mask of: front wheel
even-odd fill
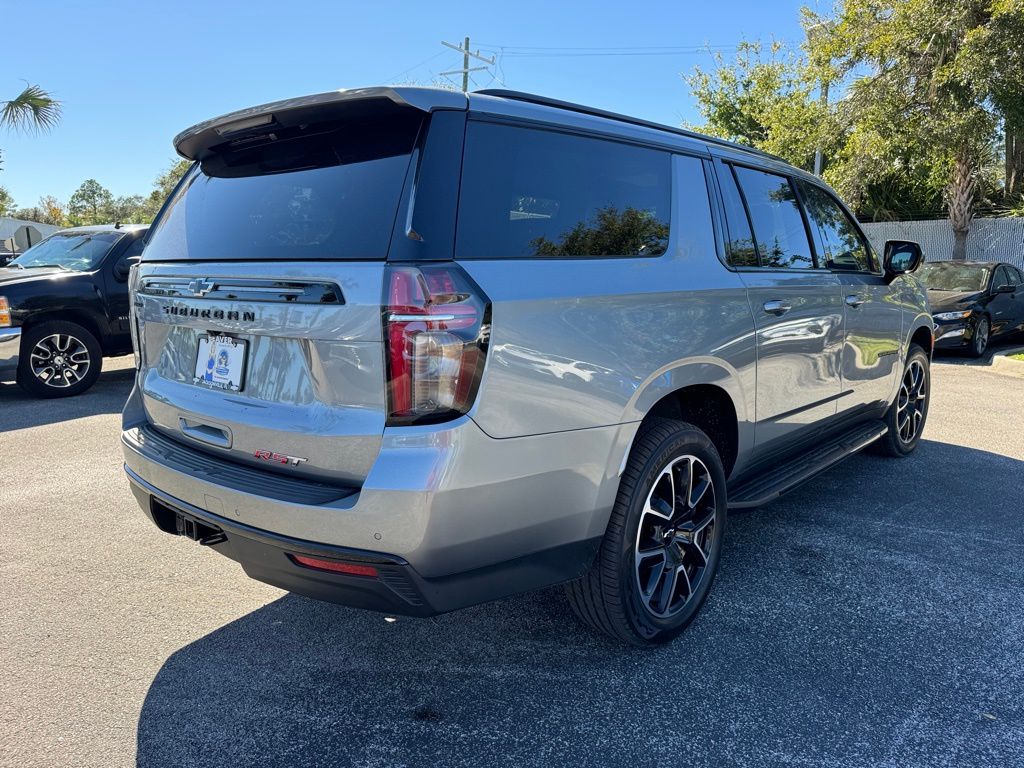
[[[602,545],[588,574],[566,586],[569,601],[578,617],[587,625],[618,640],[641,646],[667,642],[679,634],[693,619],[710,590],[719,562],[727,508],[724,468],[715,446],[701,430],[683,422],[661,419],[644,426],[630,454]]]
[[[73,396],[83,392],[92,386],[100,375],[102,364],[102,353],[98,341],[88,330],[74,323],[62,321],[49,321],[31,328],[23,334],[17,374],[17,383],[30,394],[44,398],[53,398]]]
[[[907,456],[917,447],[926,422],[930,395],[930,366],[928,356],[920,346],[912,344],[909,349],[904,371],[896,398],[886,415],[888,431],[879,441],[879,446],[883,453],[896,457]]]
[[[990,337],[990,324],[988,318],[983,317],[979,320],[975,329],[969,350],[972,357],[979,358],[983,356],[986,352]]]

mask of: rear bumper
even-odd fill
[[[0,377],[8,378],[16,372],[18,366],[22,332],[21,328],[1,328],[0,333]]]
[[[429,427],[405,427],[385,430],[381,450],[361,488],[333,489],[262,471],[263,480],[244,477],[231,465],[173,439],[146,439],[147,426],[132,421],[132,398],[125,411],[128,424],[122,436],[126,472],[143,509],[153,519],[152,500],[200,519],[225,532],[228,541],[216,547],[240,562],[250,576],[286,589],[354,606],[425,616],[576,578],[587,570],[605,529],[617,489],[619,466],[638,424],[498,440],[488,437],[468,418]],[[387,561],[389,572],[402,573],[420,602],[395,603],[388,584],[369,585],[365,578],[316,572],[294,564],[286,555],[295,551],[317,553],[341,552]]]
[[[330,602],[397,615],[430,616],[566,580],[580,574],[566,568],[567,563],[589,563],[595,555],[600,539],[550,549],[488,567],[441,578],[427,579],[402,558],[388,554],[309,542],[263,531],[220,517],[170,498],[128,470],[132,490],[143,510],[160,530],[173,534],[178,532],[178,517],[183,517],[195,523],[200,535],[210,541],[210,548],[238,562],[249,577],[291,592]],[[345,564],[371,567],[376,575],[347,575],[306,567],[297,563],[292,557],[303,555]]]

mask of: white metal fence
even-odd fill
[[[1013,217],[977,219],[973,222],[967,240],[967,259],[977,261],[1000,261],[1011,263],[1024,271],[1024,218]],[[923,220],[917,221],[863,223],[863,229],[877,252],[881,254],[885,241],[895,239],[908,240],[920,243],[924,252],[926,261],[942,261],[951,259],[954,239],[949,220]]]

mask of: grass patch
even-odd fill
[[[1010,355],[1008,356],[1012,359],[1017,360],[1024,362],[1024,352],[1020,353],[1018,353]]]

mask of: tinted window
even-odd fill
[[[749,212],[761,266],[776,268],[810,268],[814,266],[812,253],[805,226],[793,188],[787,178],[767,172],[740,167],[735,167],[735,172]]]
[[[76,232],[72,231],[54,234],[27,250],[10,263],[27,268],[48,266],[57,267],[78,271],[86,271],[96,268],[113,245],[124,236],[122,231],[106,231]]]
[[[723,201],[726,211],[728,231],[727,251],[729,255],[729,263],[735,266],[759,267],[757,254],[746,211],[730,166],[720,166],[724,172],[720,175]]]
[[[395,113],[328,124],[301,125],[229,145],[194,167],[173,196],[150,237],[146,259],[385,259],[410,157],[420,123],[418,113]]]
[[[119,260],[125,260],[140,256],[143,250],[145,240],[144,236],[139,236],[130,244]]]
[[[1003,285],[1007,285],[1011,284],[1007,268],[1004,266],[999,266],[996,271],[993,278],[992,285],[993,289],[998,288]]]
[[[869,251],[852,221],[830,194],[816,186],[798,179],[799,189],[804,201],[805,207],[812,225],[817,227],[821,237],[829,267],[834,269],[868,271],[872,271],[873,267]]]
[[[1011,285],[1016,286],[1020,285],[1022,281],[1021,275],[1019,271],[1013,267],[1006,267],[1009,277]]]
[[[664,253],[668,243],[671,163],[668,153],[619,143],[558,133],[477,122],[469,122],[459,207],[456,252],[459,258],[565,257],[602,256],[654,256]]]
[[[676,210],[683,212],[682,220],[677,227],[675,242],[682,256],[714,254],[716,250],[714,230],[707,178],[704,169],[704,162],[696,157],[678,155],[673,158],[677,169],[675,177],[677,185],[676,192]]]

